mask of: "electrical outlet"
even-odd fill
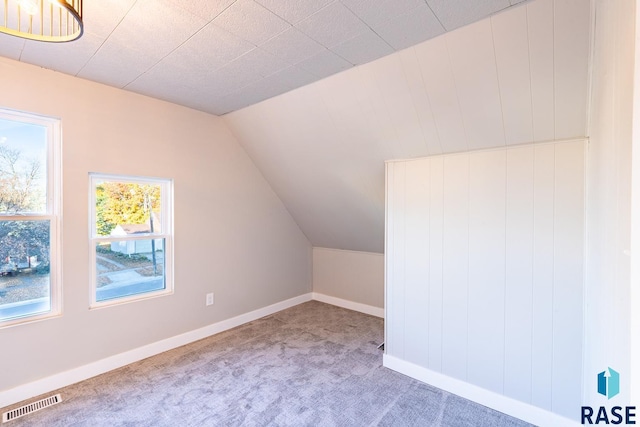
[[[210,293],[206,294],[206,305],[209,306],[214,304],[214,293]]]

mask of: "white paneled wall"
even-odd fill
[[[640,395],[632,393],[640,391],[640,377],[633,378],[634,372],[640,369],[638,353],[640,333],[629,328],[633,317],[639,311],[639,300],[630,300],[639,289],[640,277],[635,276],[639,263],[640,247],[634,247],[631,238],[637,234],[634,221],[640,220],[640,214],[631,201],[640,195],[640,169],[632,169],[632,159],[640,154],[639,124],[640,100],[638,96],[640,64],[638,35],[640,10],[636,2],[614,2],[598,0],[593,2],[595,15],[593,67],[590,118],[590,143],[587,180],[589,191],[587,204],[588,226],[587,261],[585,295],[585,342],[584,399],[587,405],[636,405],[640,404]],[[605,404],[592,383],[594,377],[604,367],[610,366],[620,373],[620,394]]]
[[[469,262],[469,228],[467,224],[469,216],[469,161],[467,155],[444,157],[443,186],[443,242],[442,246],[443,266],[443,304],[442,373],[459,378],[467,378],[468,336],[468,294]],[[432,248],[432,252],[437,252],[441,249],[437,247]],[[454,341],[448,337],[457,337]]]
[[[575,140],[439,156],[387,163],[386,331],[387,355],[573,419],[581,400],[585,179],[585,140]]]
[[[533,236],[532,293],[532,336],[531,369],[532,373],[531,382],[531,404],[545,408],[551,408],[551,385],[552,373],[550,367],[552,363],[552,354],[549,350],[553,345],[552,335],[553,323],[553,309],[554,253],[553,249],[554,235],[554,187],[555,177],[554,146],[549,145],[536,148],[534,155],[534,175],[536,179],[536,184],[533,189],[533,198],[535,202],[533,212],[533,229],[537,231]]]

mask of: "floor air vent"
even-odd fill
[[[5,423],[45,408],[56,404],[61,402],[61,395],[57,394],[46,398],[12,410],[4,413],[2,418],[2,422]]]

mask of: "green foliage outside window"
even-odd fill
[[[133,183],[113,182],[103,182],[96,186],[96,218],[97,234],[107,237],[117,225],[134,224],[144,224],[149,222],[151,212],[158,213],[161,205],[160,195],[161,190],[159,185],[153,185]]]

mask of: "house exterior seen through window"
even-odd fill
[[[60,251],[59,239],[60,179],[60,125],[59,120],[36,115],[0,109],[0,327],[51,317],[60,314],[60,288],[61,284],[59,255]]]
[[[90,174],[91,199],[90,203],[91,221],[92,278],[91,307],[97,307],[172,293],[172,182],[165,179],[133,177],[98,174]]]

